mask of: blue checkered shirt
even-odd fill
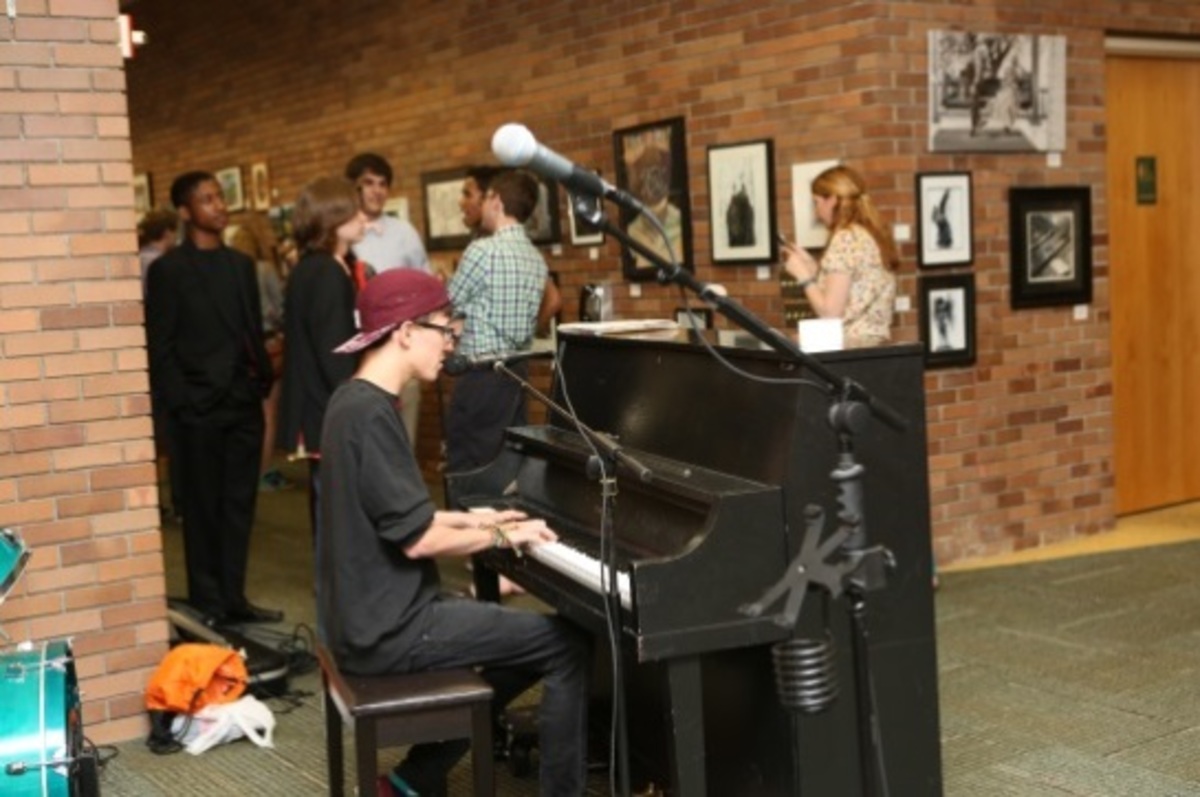
[[[530,241],[522,224],[512,224],[489,237],[476,240],[469,245],[448,287],[450,297],[457,311],[465,315],[464,333],[457,350],[468,357],[523,350],[530,346],[548,271],[542,255]]]

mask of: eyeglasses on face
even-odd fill
[[[415,326],[440,332],[446,342],[457,344],[461,337],[461,333],[450,326],[427,322],[413,321]]]

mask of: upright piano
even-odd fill
[[[546,519],[560,535],[559,544],[520,557],[509,551],[490,551],[477,557],[477,588],[494,593],[495,573],[507,576],[603,641],[610,633],[601,581],[619,585],[619,644],[625,672],[630,756],[637,783],[653,783],[670,795],[786,795],[851,797],[862,794],[862,771],[872,756],[860,749],[848,600],[810,589],[796,629],[774,622],[781,605],[756,618],[742,612],[785,574],[804,538],[806,505],[824,507],[831,532],[837,510],[837,487],[828,476],[837,464],[837,438],[826,419],[831,402],[828,386],[789,357],[758,349],[718,348],[720,360],[698,343],[646,338],[561,335],[552,396],[591,429],[611,435],[638,466],[617,465],[610,542],[601,540],[603,502],[593,449],[570,421],[552,414],[546,425],[509,429],[501,456],[481,470],[448,475],[445,483],[450,506],[513,505]],[[869,652],[884,771],[891,795],[942,795],[937,699],[922,362],[921,347],[905,345],[818,355],[826,369],[857,382],[909,420],[902,433],[876,421],[854,439],[857,458],[864,467],[865,519],[869,543],[888,547],[897,562],[885,588],[868,593]],[[836,646],[840,697],[822,714],[797,714],[782,707],[775,691],[770,647],[793,636],[826,638]],[[613,578],[601,563],[616,560]],[[601,545],[616,546],[612,559]]]

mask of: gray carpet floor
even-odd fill
[[[1184,543],[1005,567],[943,574],[936,598],[944,784],[947,797],[1177,797],[1200,794],[1200,632],[1200,543]],[[314,673],[294,677],[295,705],[276,703],[275,749],[258,749],[244,740],[200,755],[153,756],[140,741],[122,744],[105,766],[100,783],[105,797],[161,795],[317,795],[327,793],[319,679]],[[296,624],[312,626],[311,559],[302,490],[262,495],[252,559],[252,599],[288,610],[287,632]],[[171,592],[182,592],[179,528],[169,525],[164,529]],[[536,795],[536,778],[516,778],[502,766],[497,770],[498,795]],[[469,764],[463,763],[452,774],[453,794],[470,794]],[[605,774],[593,775],[590,794],[610,794]],[[449,563],[446,576],[453,583],[466,583],[461,564]],[[380,769],[394,763],[401,751],[383,751]]]

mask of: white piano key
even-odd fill
[[[528,556],[597,593],[603,593],[602,585],[608,585],[608,568],[597,559],[560,542],[549,542],[530,547],[527,551]],[[632,609],[630,578],[628,572],[617,570],[617,587],[621,605],[627,609]]]

